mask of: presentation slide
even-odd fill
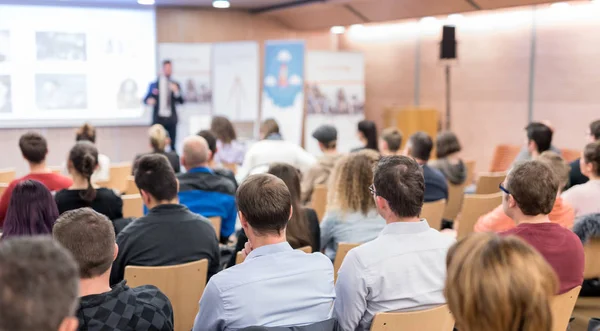
[[[76,126],[86,121],[96,125],[148,125],[151,120],[151,110],[141,103],[148,86],[157,76],[155,24],[155,13],[153,9],[123,9],[82,7],[14,5],[0,5],[0,128],[58,127]]]

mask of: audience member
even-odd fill
[[[588,181],[588,177],[581,172],[580,159],[570,162],[571,170],[569,178],[569,183],[570,187],[586,183]],[[587,134],[588,138],[588,142],[600,141],[600,120],[596,120],[590,124],[588,133]]]
[[[338,161],[334,169],[328,192],[327,211],[323,218],[321,225],[321,247],[326,255],[334,261],[337,250],[338,244],[342,242],[351,243],[362,243],[370,241],[376,238],[385,226],[386,222],[377,212],[376,205],[369,191],[369,187],[373,182],[373,168],[379,158],[379,154],[372,150],[364,150],[344,156]]]
[[[270,174],[252,175],[241,185],[237,192],[236,199],[238,203],[240,220],[244,231],[248,236],[248,240],[243,251],[247,255],[244,262],[217,274],[209,281],[203,294],[193,331],[204,331],[236,330],[257,325],[267,327],[305,325],[326,320],[331,317],[331,309],[335,296],[332,263],[320,253],[307,254],[298,250],[294,250],[286,240],[286,227],[294,211],[290,192],[282,180]]]
[[[316,162],[315,157],[296,144],[289,141],[285,141],[279,130],[279,124],[273,119],[266,119],[261,125],[260,131],[262,140],[253,144],[246,153],[242,167],[240,168],[236,177],[240,181],[249,175],[265,171],[271,163],[287,163],[301,170],[302,173],[306,173]]]
[[[283,180],[287,187],[290,193],[292,201],[292,206],[294,211],[286,228],[286,237],[288,242],[292,248],[297,249],[307,246],[311,246],[313,252],[320,252],[320,227],[318,217],[316,213],[313,209],[301,207],[300,197],[300,171],[290,165],[278,163],[270,165],[268,173],[273,175]],[[235,251],[230,260],[228,266],[230,267],[236,264],[236,253],[243,249],[248,239],[243,230],[239,230]]]
[[[222,164],[215,162],[215,154],[218,153],[217,143],[217,139],[215,135],[211,131],[207,130],[202,130],[197,133],[197,135],[205,139],[208,145],[211,154],[208,161],[208,166],[214,173],[218,175],[223,176],[231,180],[234,183],[236,190],[238,186],[235,176],[232,170],[222,167]]]
[[[561,183],[555,172],[546,162],[534,161],[526,161],[515,166],[510,172],[501,188],[503,192],[503,208],[506,214],[518,224],[516,228],[503,232],[502,235],[515,235],[521,237],[540,252],[557,273],[560,284],[560,294],[582,284],[584,267],[584,253],[582,244],[578,237],[571,231],[551,222],[548,216],[552,209]]]
[[[575,215],[573,208],[560,197],[561,188],[565,186],[568,180],[569,167],[560,156],[553,152],[549,151],[543,153],[537,160],[549,166],[559,181],[559,186],[558,195],[555,200],[549,216],[550,221],[569,229],[573,226]],[[502,204],[486,215],[480,217],[474,227],[474,232],[484,232],[488,231],[495,232],[500,232],[515,228],[517,225],[514,220],[506,214]]]
[[[58,217],[59,213],[53,197],[49,190],[40,182],[33,180],[26,180],[17,184],[13,191],[3,228],[3,233],[1,239],[5,240],[12,237],[42,235],[51,234],[53,225]]]
[[[79,329],[77,319],[74,315],[78,299],[78,288],[77,265],[70,253],[50,238],[40,237],[22,237],[3,241],[0,245],[0,331],[75,331]]]
[[[462,331],[552,331],[552,314],[550,304],[557,288],[556,276],[546,261],[530,246],[518,238],[512,237],[502,238],[494,234],[474,234],[459,242],[449,250],[447,260],[447,273],[445,293],[449,308],[456,322],[456,327]]]
[[[216,116],[212,118],[210,130],[217,136],[217,153],[214,154],[215,163],[219,164],[224,163],[241,165],[243,161],[246,150],[245,145],[237,140],[237,136],[233,125],[226,117],[220,116]]]
[[[312,137],[318,141],[319,148],[323,154],[318,160],[316,164],[306,173],[302,180],[302,203],[309,203],[315,186],[327,184],[331,173],[336,163],[342,155],[337,150],[337,131],[335,127],[328,125],[322,125],[315,130],[312,134]]]
[[[209,263],[208,274],[209,278],[219,270],[220,253],[215,230],[207,219],[190,211],[186,206],[178,204],[178,182],[173,170],[165,156],[157,154],[141,156],[135,171],[135,183],[139,189],[145,206],[149,209],[148,214],[131,223],[117,236],[117,241],[119,252],[112,269],[110,280],[111,286],[123,280],[125,267],[129,265],[142,266],[163,266],[181,264],[206,259]]]
[[[92,175],[98,167],[98,152],[94,144],[88,141],[79,141],[71,150],[69,154],[68,166],[69,172],[73,180],[73,185],[69,188],[57,192],[55,198],[60,215],[67,211],[84,207],[89,207],[113,220],[119,219],[123,217],[122,211],[123,205],[122,199],[112,190],[107,188],[94,188],[92,180]]]
[[[53,235],[56,240],[71,252],[79,266],[79,290],[80,302],[76,315],[79,321],[80,330],[97,331],[142,330],[173,331],[173,309],[169,300],[159,289],[151,285],[146,285],[135,288],[129,288],[124,280],[111,288],[108,283],[112,264],[117,255],[118,248],[115,242],[115,234],[112,223],[103,215],[88,208],[82,208],[64,213],[56,222]]]
[[[550,150],[559,155],[561,154],[560,150],[552,146],[553,130],[549,122],[545,121],[543,122],[532,122],[525,128],[527,137],[526,140],[526,146],[521,149],[513,164],[523,161],[531,160],[536,158],[544,152]]]
[[[581,173],[590,179],[588,182],[572,187],[561,195],[564,201],[573,207],[575,214],[575,218],[589,214],[600,213],[600,140],[587,145],[584,150],[580,162]]]
[[[401,155],[401,148],[403,137],[402,132],[396,128],[391,127],[383,130],[380,136],[379,145],[379,149],[382,156],[386,156]]]
[[[375,151],[379,151],[378,146],[377,128],[375,122],[367,120],[363,120],[358,123],[357,129],[357,135],[359,139],[363,146],[353,149],[352,152],[356,152],[365,149],[371,149]]]
[[[414,134],[410,137],[405,147],[405,150],[403,154],[412,157],[422,167],[425,184],[425,191],[424,202],[431,202],[444,199],[448,200],[448,189],[447,182],[442,172],[429,166],[428,163],[433,147],[433,142],[430,136],[426,133],[421,131]]]
[[[600,212],[595,214],[588,214],[577,218],[573,227],[573,231],[581,241],[584,246],[588,244],[591,240],[596,241],[600,236]],[[600,297],[600,278],[596,278],[584,279],[579,296],[588,297]]]
[[[339,271],[336,286],[337,297],[334,307],[335,316],[344,331],[368,331],[374,317],[378,312],[406,311],[428,309],[445,303],[443,292],[446,273],[444,261],[448,250],[455,240],[429,227],[427,220],[418,218],[423,207],[425,186],[422,169],[412,158],[401,156],[382,157],[374,171],[374,183],[370,188],[378,210],[387,223],[384,229],[376,239],[350,250]]]
[[[189,210],[205,217],[221,217],[221,237],[225,243],[235,230],[235,225],[237,216],[237,212],[235,200],[235,193],[236,189],[235,184],[225,177],[215,174],[213,170],[207,166],[212,154],[205,139],[199,136],[190,136],[184,140],[183,149],[183,154],[181,162],[187,172],[179,175],[178,178],[180,186],[179,191],[179,199],[181,204],[189,208]]]
[[[427,165],[440,171],[451,185],[461,185],[467,180],[467,169],[463,161],[460,156],[460,153],[462,149],[457,137],[453,132],[448,131],[438,134],[436,141],[436,160],[430,161]]]
[[[167,131],[161,124],[155,124],[149,129],[148,133],[150,141],[151,152],[137,155],[136,156],[133,162],[133,167],[132,172],[135,168],[137,163],[142,156],[150,154],[159,154],[163,155],[167,158],[173,169],[175,173],[180,173],[180,159],[178,154],[174,150],[167,152],[165,148],[171,144],[171,140]]]
[[[20,137],[19,145],[22,155],[29,165],[30,171],[28,175],[12,181],[8,186],[0,199],[0,228],[3,225],[9,204],[12,192],[15,187],[19,182],[29,179],[38,181],[45,185],[51,192],[54,192],[71,186],[74,182],[69,178],[52,172],[46,165],[46,158],[48,151],[47,143],[45,138],[39,134],[34,132],[28,132]]]
[[[110,159],[106,155],[98,153],[98,167],[92,176],[92,182],[103,181],[108,181],[110,177]],[[94,144],[96,143],[96,129],[90,124],[86,123],[76,131],[76,142],[83,141],[88,141]]]

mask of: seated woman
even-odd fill
[[[149,129],[148,133],[150,140],[150,146],[152,150],[151,152],[137,155],[136,156],[132,164],[133,164],[132,171],[135,171],[135,167],[139,159],[143,156],[149,154],[161,154],[167,157],[175,173],[180,173],[180,159],[178,154],[174,151],[165,152],[165,148],[171,144],[171,140],[165,128],[160,124],[155,124]]]
[[[385,220],[378,214],[374,200],[369,188],[373,182],[373,168],[379,158],[379,154],[372,150],[364,150],[344,156],[337,163],[333,171],[329,186],[327,210],[321,225],[321,247],[330,259],[334,260],[339,243],[363,243],[375,239],[386,225]]]
[[[237,136],[234,128],[231,122],[226,117],[220,116],[215,116],[212,120],[210,130],[214,133],[217,138],[217,151],[214,156],[214,162],[217,164],[235,164],[240,165],[243,163],[246,150],[245,145],[237,140]]]
[[[375,151],[379,151],[378,146],[378,137],[377,128],[375,122],[367,120],[363,120],[358,123],[357,130],[357,135],[363,146],[352,149],[352,152],[355,152],[366,149],[370,149]]]
[[[105,181],[109,180],[110,174],[110,160],[108,156],[98,153],[98,167],[95,171],[92,177],[93,182],[101,181]],[[76,131],[76,142],[81,141],[89,141],[95,144],[96,142],[96,129],[91,125],[86,123]]]
[[[550,151],[546,151],[541,154],[537,160],[546,163],[554,172],[559,179],[560,184],[560,188],[552,210],[549,216],[552,223],[557,223],[566,228],[571,229],[573,226],[575,215],[573,208],[561,198],[560,194],[568,182],[570,169],[569,165],[557,154]],[[501,205],[487,214],[479,218],[474,227],[474,232],[502,232],[516,227],[515,222],[504,213],[503,206]]]
[[[4,240],[12,237],[42,235],[51,234],[53,226],[59,215],[58,209],[50,191],[40,182],[33,180],[26,180],[16,185],[12,193],[3,228],[3,234],[1,239]]]
[[[600,213],[600,140],[587,145],[580,160],[580,168],[582,174],[589,178],[589,182],[574,186],[562,194],[562,198],[574,208],[576,217],[580,217],[589,214]]]
[[[448,306],[456,322],[456,328],[462,331],[552,331],[552,315],[550,302],[558,288],[558,282],[554,271],[541,255],[525,242],[515,237],[502,238],[495,234],[474,234],[459,242],[450,248],[447,257],[447,277],[444,291]]]
[[[69,172],[73,180],[73,186],[67,189],[57,192],[55,198],[59,211],[61,214],[67,211],[85,207],[89,207],[102,214],[112,220],[120,219],[123,217],[122,212],[123,203],[121,198],[115,194],[112,190],[105,188],[95,189],[92,183],[91,177],[98,165],[98,152],[95,146],[89,141],[79,141],[71,150],[69,154],[68,166]]]
[[[460,156],[461,146],[455,134],[451,132],[447,131],[439,134],[436,140],[436,153],[437,159],[427,162],[429,166],[440,170],[449,183],[453,185],[461,185],[467,180],[467,169]]]

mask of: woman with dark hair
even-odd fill
[[[244,144],[237,141],[237,136],[234,128],[231,122],[226,117],[220,116],[215,116],[212,120],[210,130],[217,136],[217,151],[214,156],[214,162],[218,164],[224,163],[241,165],[243,162],[246,149]]]
[[[456,135],[453,132],[447,131],[439,134],[436,140],[436,160],[428,161],[428,165],[441,171],[445,178],[453,185],[460,185],[464,183],[467,177],[467,169],[460,156],[461,146]]]
[[[108,156],[98,153],[98,168],[94,172],[92,177],[92,181],[108,181],[110,174],[110,160]],[[86,122],[84,125],[79,128],[76,132],[76,141],[88,141],[94,144],[96,143],[96,128]]]
[[[73,179],[73,185],[68,189],[58,192],[55,197],[58,209],[61,214],[67,211],[85,207],[89,207],[113,220],[122,218],[122,199],[111,190],[106,188],[101,188],[97,189],[93,186],[92,175],[98,166],[98,152],[94,144],[88,141],[79,141],[71,150],[69,154],[68,165],[68,169],[70,174]]]
[[[11,198],[4,224],[3,240],[11,237],[40,235],[51,234],[53,226],[59,215],[58,210],[51,193],[42,183],[34,180],[26,180],[17,184],[12,192]]]
[[[352,152],[356,152],[365,149],[371,149],[379,152],[378,145],[378,140],[377,129],[376,124],[372,121],[367,120],[363,120],[358,123],[358,129],[357,134],[359,139],[364,146],[353,149]]]

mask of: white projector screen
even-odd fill
[[[150,123],[150,110],[141,103],[150,82],[156,79],[156,58],[155,13],[153,9],[139,9],[12,5],[0,5],[0,128],[14,128],[74,126],[86,121],[96,125],[142,125]]]

